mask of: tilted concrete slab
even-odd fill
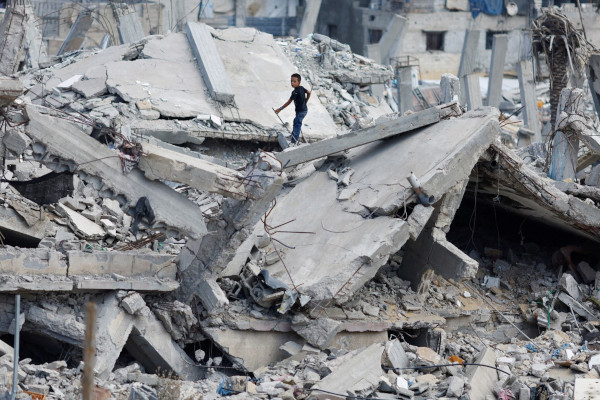
[[[486,160],[491,160],[498,156],[499,169],[479,168],[483,176],[479,183],[479,190],[481,202],[499,196],[510,200],[493,204],[509,211],[535,219],[558,228],[600,243],[600,208],[581,199],[577,196],[578,188],[587,189],[581,192],[581,196],[599,196],[598,192],[594,194],[595,188],[580,186],[572,183],[558,182],[541,176],[512,151],[503,145],[494,144],[485,155]]]
[[[329,392],[345,394],[348,393],[360,393],[367,392],[378,386],[380,378],[383,374],[381,367],[381,360],[385,346],[379,342],[359,351],[342,356],[343,361],[341,365],[315,385],[312,389],[321,389]]]
[[[207,26],[203,23],[191,22],[187,22],[185,29],[186,34],[204,80],[212,96],[215,100],[227,103],[233,103],[235,96],[226,70]]]
[[[159,59],[139,59],[132,61],[119,61],[106,64],[107,76],[106,84],[110,93],[118,94],[125,102],[135,102],[139,100],[149,99],[153,109],[158,110],[163,117],[178,118],[192,118],[200,114],[219,114],[217,109],[207,99],[205,93],[206,87],[199,72],[192,62],[177,62]]]
[[[20,78],[16,78],[2,77],[0,80],[0,106],[4,107],[12,103],[16,98],[22,94],[23,90],[23,84]]]
[[[129,352],[149,371],[155,371],[158,366],[166,373],[171,370],[182,379],[195,380],[201,377],[201,371],[173,340],[168,332],[147,306],[134,315],[127,313],[119,304],[119,299],[112,293],[98,297],[96,302],[98,307],[97,328],[97,360],[95,370],[100,377],[107,378],[126,344]]]
[[[408,239],[415,228],[393,215],[406,204],[415,201],[413,191],[406,180],[412,171],[420,180],[425,193],[439,198],[458,183],[466,179],[481,155],[490,145],[498,133],[498,112],[489,108],[468,113],[461,117],[443,121],[429,127],[379,142],[372,143],[350,151],[345,165],[354,171],[348,189],[355,192],[348,200],[338,200],[338,184],[322,171],[317,172],[299,184],[286,195],[279,198],[267,221],[270,226],[277,226],[288,221],[293,221],[285,226],[286,231],[314,233],[277,233],[274,237],[291,248],[286,248],[273,241],[282,253],[287,270],[281,261],[267,267],[270,274],[291,286],[296,285],[299,291],[310,296],[315,307],[331,302],[343,303],[355,291],[375,276],[377,271],[387,260],[390,254],[397,252]],[[255,229],[255,235],[264,235],[264,226],[260,222]]]
[[[140,277],[154,277],[175,279],[176,271],[176,267],[173,262],[175,256],[167,254],[153,253],[117,252],[94,252],[68,251],[69,271],[69,276],[86,275],[116,274],[127,277],[137,276]]]
[[[148,143],[143,143],[143,153],[139,166],[147,178],[153,180],[168,180],[187,184],[201,191],[211,192],[238,199],[245,199],[247,194],[243,175],[235,170],[215,164]]]
[[[20,241],[23,241],[23,244],[29,243],[38,244],[45,235],[49,220],[45,218],[32,225],[27,224],[26,220],[16,211],[11,208],[0,207],[0,231],[7,237],[14,238]]]
[[[143,176],[142,172],[136,169],[127,174],[122,173],[120,160],[117,153],[86,134],[75,125],[62,119],[41,114],[36,106],[28,106],[26,110],[30,120],[27,126],[27,133],[35,143],[36,151],[39,156],[49,153],[71,163],[73,167],[77,166],[79,174],[84,180],[90,176],[100,180],[104,190],[112,191],[115,195],[123,195],[129,207],[134,207],[140,197],[147,197],[156,216],[155,226],[186,233],[192,236],[198,237],[206,234],[206,229],[200,209],[191,201],[162,183],[149,180]]]
[[[290,77],[292,73],[298,72],[284,54],[271,35],[249,28],[230,28],[213,33],[216,37],[215,42],[234,89],[236,109],[223,109],[223,118],[227,120],[247,120],[267,128],[276,128],[280,131],[285,131],[273,109],[283,105],[291,96]],[[303,122],[302,133],[309,142],[335,136],[337,129],[328,111],[314,95],[307,103],[309,112]],[[295,115],[293,103],[280,113],[282,120],[291,123]],[[308,84],[302,83],[308,90],[312,89]]]

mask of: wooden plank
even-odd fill
[[[504,71],[504,67],[507,50],[508,40],[508,36],[505,34],[498,34],[493,37],[492,51],[487,98],[487,106],[498,107],[502,97],[502,82]]]
[[[520,88],[521,102],[524,107],[523,113],[524,125],[529,129],[535,133],[534,142],[541,142],[541,129],[538,116],[533,68],[531,61],[527,60],[519,61],[518,68],[519,84]]]
[[[305,146],[293,148],[288,151],[282,152],[277,155],[277,159],[281,162],[284,168],[292,167],[301,163],[313,160],[345,150],[390,137],[436,123],[451,109],[454,109],[454,103],[444,105],[435,107],[389,121],[384,122],[375,126],[351,132],[347,134],[327,139]]]

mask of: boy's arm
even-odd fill
[[[309,101],[311,95],[311,91],[308,91],[307,89],[307,93],[306,102],[308,102],[308,99]]]
[[[288,106],[292,101],[292,98],[290,98],[283,106],[275,110],[276,115],[277,114],[282,110]]]

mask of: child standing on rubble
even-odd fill
[[[291,74],[291,85],[294,89],[288,101],[281,107],[275,110],[276,115],[285,108],[294,100],[296,116],[293,121],[293,127],[291,143],[294,144],[298,142],[302,126],[302,122],[308,112],[307,103],[312,92],[300,85],[301,77],[298,73]]]

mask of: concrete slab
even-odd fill
[[[159,59],[138,59],[133,61],[124,61],[108,63],[106,84],[110,93],[118,94],[125,102],[135,102],[139,100],[149,99],[153,109],[160,112],[161,116],[173,118],[192,118],[200,114],[219,114],[215,106],[208,102],[205,93],[206,87],[198,70],[193,62],[177,62]]]
[[[145,35],[138,15],[136,11],[131,7],[127,7],[132,9],[129,12],[118,16],[118,30],[121,43],[133,43],[143,39]]]
[[[597,390],[600,386],[600,379],[592,379],[576,378],[575,380],[574,395],[573,400],[600,400],[600,392]]]
[[[79,213],[59,203],[57,206],[57,210],[62,213],[63,213],[67,220],[68,225],[78,237],[89,240],[96,240],[104,238],[106,234],[105,230],[99,225],[88,219]]]
[[[106,379],[112,370],[123,348],[127,345],[127,350],[149,371],[155,371],[160,366],[162,371],[172,371],[182,379],[195,380],[201,376],[201,372],[178,345],[174,343],[171,337],[162,324],[146,306],[146,310],[135,316],[128,313],[120,307],[118,298],[113,293],[99,296],[96,301],[98,309],[97,324],[97,359],[95,369],[98,375]]]
[[[488,395],[492,395],[494,388],[498,381],[498,373],[492,369],[479,366],[467,366],[465,372],[466,380],[470,383],[471,388],[468,392],[469,398],[473,400],[485,400]],[[494,350],[487,346],[479,355],[473,363],[477,363],[494,366],[496,365],[496,358]]]
[[[279,348],[289,341],[294,341],[301,344],[305,342],[296,334],[292,332],[261,332],[249,330],[245,331],[214,328],[206,328],[202,330],[220,347],[228,354],[235,359],[249,371],[253,371],[261,367],[269,365],[270,363],[280,361],[288,357],[288,353]]]
[[[96,252],[68,251],[69,271],[69,276],[86,275],[91,275],[116,274],[127,277],[137,276],[138,277],[157,277],[162,278],[175,279],[176,271],[176,267],[173,262],[175,257],[169,254],[151,253],[120,252],[116,251]]]
[[[313,305],[331,302],[343,303],[356,290],[373,277],[389,256],[399,250],[410,237],[411,228],[407,222],[390,216],[409,202],[414,202],[413,191],[406,180],[412,171],[419,177],[424,192],[439,198],[458,183],[466,179],[481,155],[490,145],[497,135],[497,111],[487,108],[477,112],[470,112],[461,117],[442,121],[432,126],[379,142],[372,143],[350,150],[345,166],[355,171],[348,189],[356,189],[356,193],[350,200],[338,201],[338,183],[330,178],[325,171],[318,171],[300,183],[285,196],[280,196],[267,221],[269,225],[276,226],[292,220],[285,230],[310,233],[277,233],[276,238],[294,249],[280,247],[287,270],[280,261],[268,267],[270,275],[291,286],[296,285],[301,293],[311,296]],[[255,226],[255,235],[264,235],[264,225],[260,223]]]
[[[0,231],[8,238],[13,238],[18,241],[23,241],[23,244],[38,244],[45,235],[48,224],[48,220],[44,219],[33,225],[29,225],[23,217],[18,212],[11,208],[0,207]]]
[[[108,92],[106,85],[106,80],[102,78],[94,78],[92,79],[82,80],[74,83],[72,86],[72,90],[77,93],[87,98],[91,98],[100,96]]]
[[[177,281],[166,279],[143,279],[138,278],[134,279],[117,280],[113,279],[103,279],[91,277],[77,276],[78,277],[73,277],[72,288],[68,290],[88,291],[125,290],[129,291],[132,290],[142,292],[171,292],[179,288],[179,285]]]
[[[183,154],[149,143],[143,143],[143,155],[138,166],[149,180],[168,180],[187,184],[203,192],[217,193],[227,197],[242,199],[247,197],[246,187],[242,174],[232,169],[225,167],[197,158]]]
[[[156,218],[155,225],[187,233],[192,236],[200,237],[206,233],[206,229],[201,211],[196,205],[164,184],[146,179],[141,171],[135,169],[126,175],[122,173],[121,164],[116,152],[98,142],[86,134],[77,126],[64,120],[41,114],[39,109],[34,106],[27,106],[27,114],[30,120],[27,126],[27,133],[37,145],[37,155],[41,156],[47,152],[78,166],[79,178],[96,180],[102,190],[111,190],[115,195],[122,194],[126,200],[128,207],[134,207],[140,197],[147,197],[153,209]],[[75,141],[78,146],[72,146]]]
[[[349,393],[353,394],[358,393],[363,394],[370,389],[378,386],[380,378],[383,374],[381,367],[381,359],[384,349],[382,344],[378,343],[370,346],[354,354],[350,353],[344,356],[345,360],[340,366],[315,385],[312,389],[320,389],[336,393]]]

